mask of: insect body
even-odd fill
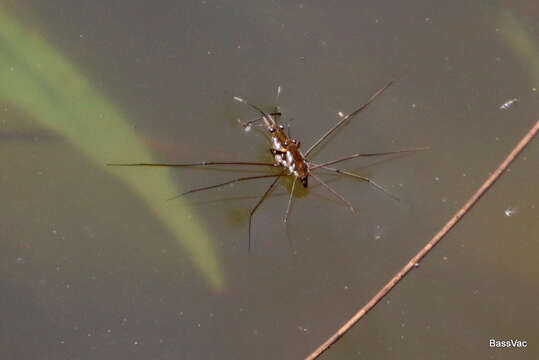
[[[245,127],[249,126],[256,122],[262,120],[270,134],[270,151],[274,159],[276,166],[280,166],[288,171],[288,175],[293,175],[301,181],[304,187],[308,187],[308,182],[309,168],[304,156],[299,149],[301,143],[296,140],[291,138],[285,133],[283,125],[278,125],[272,114],[281,115],[277,111],[271,114],[266,113],[255,106],[250,104],[242,98],[234,97],[235,100],[246,104],[261,113],[262,117],[242,125]]]
[[[379,95],[387,89],[394,82],[392,81],[372,95],[366,103],[348,115],[342,116],[340,120],[317,140],[303,153],[300,149],[300,142],[292,138],[287,134],[283,125],[277,123],[274,117],[282,115],[278,109],[270,113],[266,113],[258,107],[239,97],[233,97],[237,101],[243,103],[255,110],[260,115],[257,119],[249,121],[243,124],[245,129],[249,129],[254,125],[262,125],[269,134],[269,148],[273,162],[204,161],[202,162],[182,163],[123,163],[107,164],[113,166],[151,166],[180,167],[223,166],[264,166],[281,169],[279,172],[262,175],[242,177],[214,185],[194,188],[170,199],[172,199],[192,193],[216,188],[238,182],[266,178],[275,178],[250,212],[249,223],[249,250],[251,246],[251,235],[252,219],[255,212],[272,190],[280,178],[286,176],[293,176],[292,186],[283,222],[287,222],[296,184],[299,180],[304,187],[308,187],[310,176],[335,196],[348,206],[351,211],[355,212],[351,203],[314,173],[318,170],[323,170],[341,175],[348,176],[368,183],[392,197],[398,199],[370,178],[339,168],[329,166],[356,158],[377,156],[409,152],[428,149],[426,148],[417,148],[386,152],[366,153],[358,153],[323,163],[315,163],[309,157],[315,148],[321,144],[330,135],[363,110]],[[280,86],[277,92],[280,93]]]

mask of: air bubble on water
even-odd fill
[[[518,212],[516,208],[510,207],[511,208],[507,208],[504,212],[507,217],[510,217],[514,215]]]

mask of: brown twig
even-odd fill
[[[405,277],[414,266],[420,262],[423,257],[427,254],[474,205],[480,198],[500,176],[503,172],[535,135],[539,129],[539,119],[534,126],[528,132],[495,171],[452,218],[446,224],[404,267],[366,304],[339,329],[313,352],[305,360],[314,360],[336,342],[353,326],[387,294],[392,290],[401,279]]]

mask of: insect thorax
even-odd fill
[[[290,174],[300,178],[308,175],[308,167],[303,155],[299,149],[297,143],[289,139],[284,133],[278,131],[272,132],[271,142],[272,142],[270,150],[274,158],[276,164],[286,169]]]

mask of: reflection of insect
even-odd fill
[[[388,88],[394,82],[391,81],[371,96],[366,103],[348,115],[344,116],[303,153],[300,149],[300,142],[290,137],[285,130],[283,125],[278,124],[275,119],[282,114],[277,107],[272,113],[267,113],[243,99],[235,96],[235,100],[247,105],[256,111],[260,116],[253,120],[243,123],[244,128],[249,129],[253,126],[262,126],[269,132],[270,150],[274,162],[208,161],[176,164],[166,163],[135,163],[107,164],[113,166],[153,166],[176,167],[229,166],[235,165],[244,166],[265,166],[279,169],[277,172],[263,175],[242,177],[225,182],[209,186],[195,188],[185,192],[172,199],[196,192],[212,189],[238,182],[264,178],[275,178],[271,184],[250,212],[249,223],[249,250],[251,245],[251,234],[252,218],[255,212],[271,191],[282,176],[294,176],[292,186],[283,222],[287,222],[296,184],[298,179],[306,189],[310,176],[348,206],[351,211],[355,212],[351,203],[314,173],[315,170],[323,170],[355,178],[367,182],[392,197],[397,198],[371,179],[345,170],[332,167],[330,165],[361,157],[369,157],[423,150],[427,148],[419,148],[377,153],[358,153],[334,160],[321,163],[312,162],[308,156],[335,131],[367,107],[374,99]]]
[[[513,98],[503,103],[498,109],[507,110],[517,102],[518,102],[518,100],[517,98]]]

